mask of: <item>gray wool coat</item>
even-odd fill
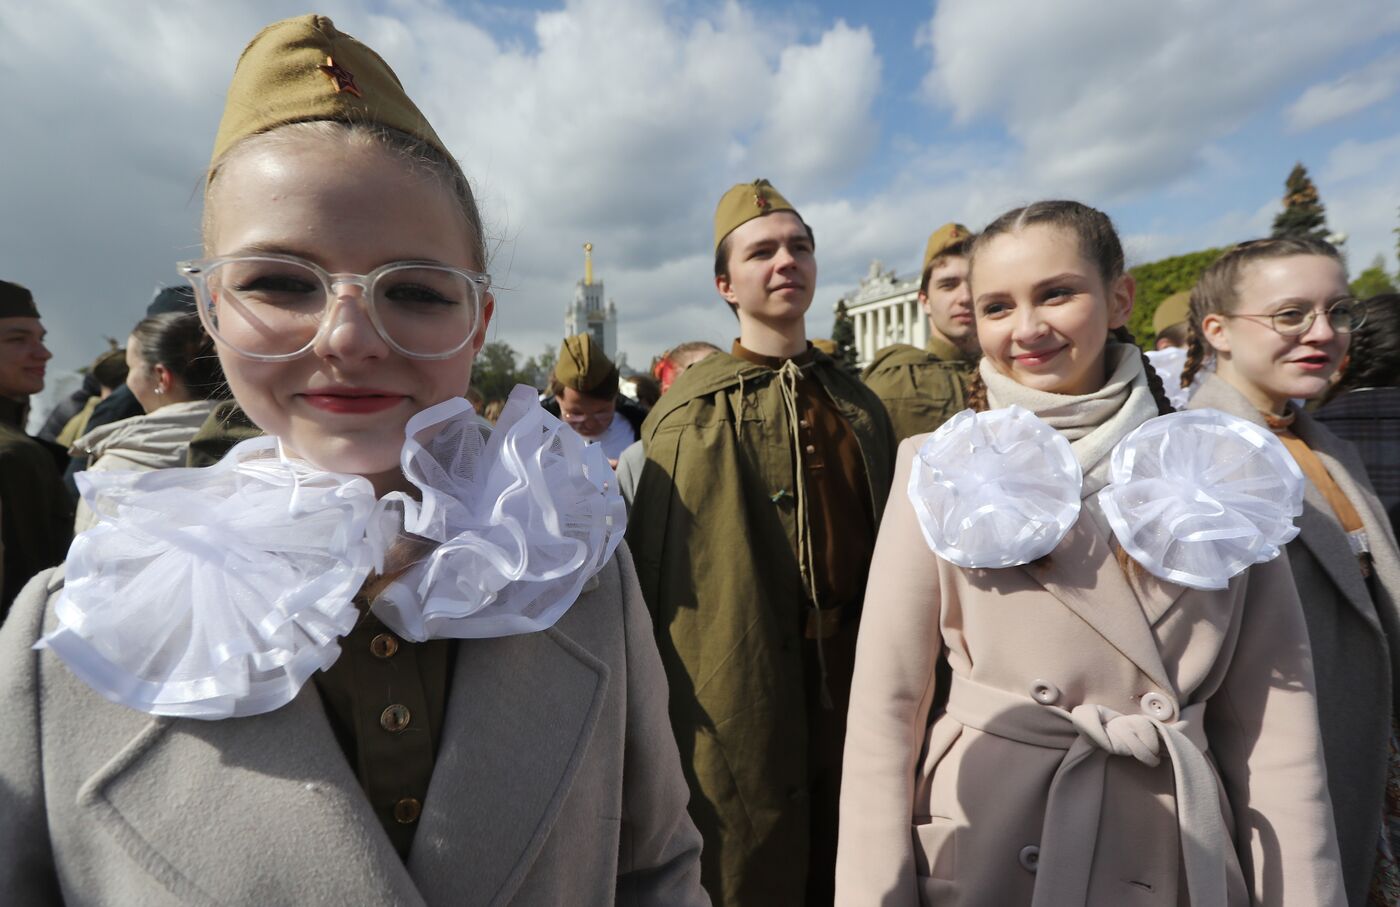
[[[1304,511],[1297,521],[1301,534],[1288,545],[1289,560],[1303,607],[1313,653],[1320,724],[1339,844],[1349,903],[1365,904],[1381,826],[1392,722],[1400,705],[1400,558],[1392,528],[1353,445],[1337,437],[1306,413],[1299,413],[1292,430],[1314,451],[1363,519],[1372,550],[1374,574],[1369,583],[1363,576],[1342,529],[1322,493],[1310,482],[1305,485]],[[1254,406],[1225,380],[1213,374],[1206,377],[1188,405],[1190,409],[1214,408],[1265,426],[1266,422]]]
[[[141,905],[145,907],[317,905],[708,905],[699,883],[700,839],[686,812],[688,792],[667,718],[667,688],[650,626],[625,546],[553,629],[533,634],[460,642],[437,761],[410,857],[402,862],[376,819],[332,732],[314,684],[307,683],[290,705],[261,716],[213,721],[153,717],[106,701],[80,682],[49,651],[30,651],[63,581],[61,569],[37,576],[20,596],[0,636],[0,902],[18,905]]]

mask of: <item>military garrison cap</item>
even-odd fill
[[[39,318],[40,316],[29,289],[16,283],[0,280],[0,318],[19,317],[26,317]]]
[[[1153,334],[1160,334],[1173,325],[1187,321],[1189,316],[1190,296],[1190,291],[1186,290],[1171,295],[1160,302],[1153,315]]]
[[[921,271],[921,275],[926,275],[935,259],[950,248],[965,242],[973,236],[966,226],[955,223],[947,223],[940,227],[931,234],[926,244]]]
[[[566,338],[563,343],[554,370],[554,377],[558,383],[584,393],[588,393],[607,383],[611,379],[616,381],[617,369],[592,334],[585,332]]]
[[[758,217],[781,211],[790,211],[802,219],[796,210],[772,185],[767,179],[757,179],[750,183],[735,184],[720,198],[715,215],[715,249],[718,250],[720,244],[731,232],[743,224]]]
[[[414,103],[409,99],[395,73],[374,50],[336,29],[329,17],[307,15],[270,24],[255,36],[242,53],[230,85],[213,152],[210,171],[225,153],[243,139],[290,123],[325,120],[383,125],[419,138],[451,158],[440,138]]]

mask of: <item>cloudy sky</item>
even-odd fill
[[[318,8],[385,56],[473,179],[490,228],[499,313],[491,334],[528,356],[561,338],[564,309],[582,272],[582,242],[594,243],[596,270],[619,309],[621,346],[636,365],[681,339],[731,340],[734,324],[711,284],[711,218],[715,201],[731,183],[767,176],[798,206],[817,232],[821,282],[809,330],[828,334],[834,300],[857,284],[876,257],[903,275],[916,269],[927,232],[953,218],[977,228],[1004,209],[1042,196],[1071,196],[1107,209],[1119,224],[1134,263],[1267,233],[1291,164],[1303,160],[1318,183],[1332,229],[1346,233],[1354,271],[1382,252],[1393,271],[1400,186],[1400,5],[1393,0],[1124,0],[942,0],[936,3],[630,0],[555,0],[502,5],[436,0],[325,0]],[[308,11],[303,2],[193,0],[2,0],[0,9],[0,276],[30,285],[40,300],[60,368],[76,367],[135,324],[156,284],[175,281],[173,262],[199,254],[200,185],[233,63],[244,44],[264,23]]]

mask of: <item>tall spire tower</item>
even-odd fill
[[[583,245],[584,255],[584,275],[576,284],[573,302],[566,308],[565,325],[565,335],[570,336],[585,332],[591,333],[613,361],[618,363],[616,322],[617,316],[615,304],[604,304],[604,282],[594,276],[592,254],[593,244],[586,241]]]

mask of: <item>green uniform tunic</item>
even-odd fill
[[[25,583],[35,574],[64,560],[72,537],[73,511],[71,502],[62,484],[61,469],[53,454],[39,442],[24,433],[23,422],[27,407],[23,402],[0,397],[0,544],[3,548],[3,588],[0,592],[0,622]]]
[[[235,401],[231,399],[219,402],[189,444],[185,465],[192,467],[207,467],[219,461],[236,443],[262,435],[261,430],[250,421]]]
[[[642,428],[646,454],[627,534],[670,683],[672,721],[692,793],[691,814],[706,841],[701,861],[704,883],[716,905],[798,905],[831,902],[839,766],[858,615],[878,517],[889,491],[894,451],[892,427],[878,399],[825,355],[812,349],[788,364],[754,355],[736,346],[736,355],[715,354],[689,368],[660,400]]]
[[[924,351],[907,344],[894,344],[878,351],[862,375],[867,386],[879,397],[889,413],[898,440],[935,430],[954,415],[967,407],[966,386],[977,366],[977,360],[964,358],[956,348],[942,340],[931,337]]]

